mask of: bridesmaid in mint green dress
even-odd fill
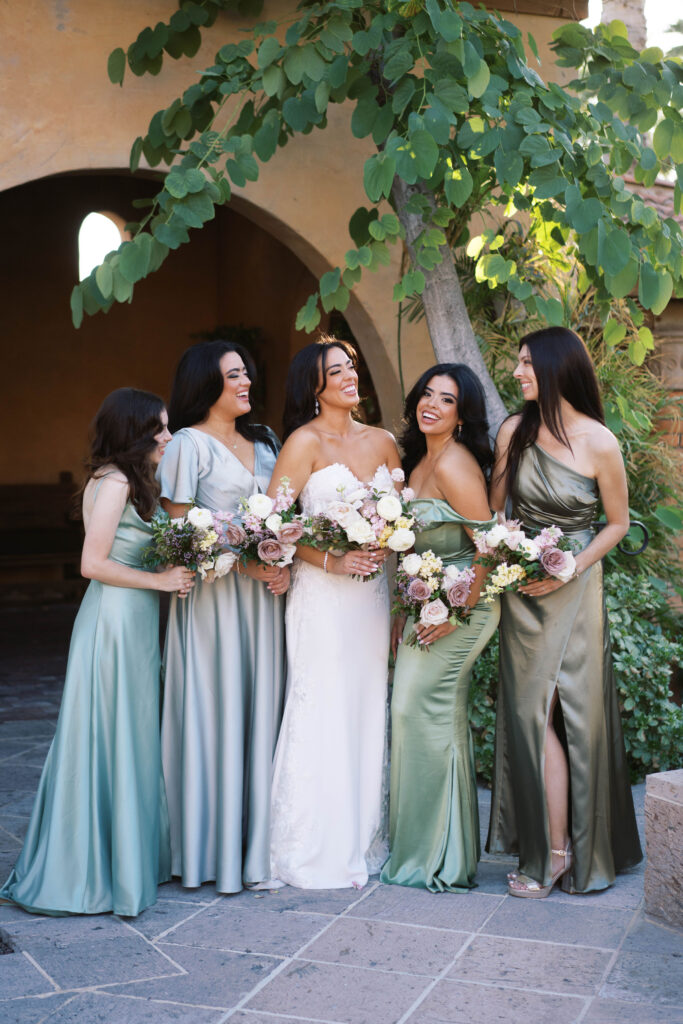
[[[212,583],[199,581],[187,601],[171,601],[164,657],[164,699],[162,721],[162,753],[171,827],[172,871],[189,888],[214,880],[219,892],[236,893],[246,884],[258,884],[270,878],[270,805],[272,760],[281,717],[284,692],[284,594],[289,582],[289,570],[253,565],[239,568]],[[177,369],[170,406],[170,424],[174,434],[158,470],[163,505],[173,517],[184,514],[192,503],[216,511],[238,512],[240,497],[267,491],[280,444],[268,428],[249,423],[252,366],[246,351],[231,342],[209,341],[188,348]]]
[[[170,438],[162,400],[148,393],[125,387],[109,395],[98,412],[82,505],[86,530],[81,569],[91,580],[78,613],[72,635],[63,696],[56,732],[43,770],[23,849],[0,895],[32,912],[56,915],[111,912],[132,917],[156,901],[157,885],[170,877],[170,846],[159,742],[159,693],[158,590],[189,593],[194,575],[181,567],[154,573],[141,569],[141,555],[151,538],[150,519],[156,507],[158,492],[153,473]]]
[[[392,647],[397,652],[391,711],[392,724],[390,816],[390,856],[380,876],[383,882],[443,891],[464,892],[473,887],[480,851],[478,810],[472,739],[468,719],[468,694],[472,666],[495,632],[499,616],[498,603],[486,604],[479,596],[486,570],[475,562],[476,550],[471,538],[472,530],[493,525],[488,504],[485,474],[492,462],[483,392],[477,377],[463,364],[439,364],[424,373],[407,397],[401,443],[405,454],[404,469],[416,496],[410,508],[426,525],[414,545],[418,554],[430,549],[448,565],[464,568],[474,564],[476,574],[468,603],[473,610],[467,622],[454,627],[448,623],[428,627],[398,618],[392,627]],[[422,649],[401,645],[401,634],[416,628]]]

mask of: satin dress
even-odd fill
[[[381,882],[426,888],[432,891],[464,892],[473,887],[480,852],[479,823],[473,746],[468,715],[468,700],[471,672],[475,661],[496,631],[499,617],[499,601],[488,604],[481,598],[468,621],[430,646],[429,652],[401,644],[397,655],[391,708],[392,722],[390,809],[390,838],[391,854],[381,874]],[[464,568],[471,565],[477,550],[463,527],[488,529],[496,520],[483,522],[464,519],[443,499],[416,499],[410,509],[428,526],[417,535],[415,547],[418,554],[430,549],[448,565]],[[404,637],[414,629],[414,620],[407,620]]]
[[[23,849],[0,895],[33,912],[52,914],[94,914],[110,911],[123,916],[134,916],[156,902],[158,884],[171,878],[169,832],[159,744],[159,604],[157,591],[112,586],[93,580],[89,584],[76,618],[72,634],[64,688],[56,731],[44,766]],[[119,563],[139,570],[141,553],[151,540],[151,529],[130,503],[125,506],[109,557]]]
[[[186,599],[171,598],[164,657],[164,696],[162,720],[162,754],[171,828],[172,873],[190,888],[212,880],[221,893],[239,892],[245,883],[255,883],[270,878],[270,805],[272,760],[281,717],[284,691],[284,597],[274,597],[265,585],[234,571],[212,583],[199,580]],[[183,428],[175,434],[165,450],[158,472],[162,496],[177,504],[193,502],[212,511],[238,512],[239,499],[267,489],[277,455],[266,443],[256,442],[253,474],[222,442],[195,428]]]
[[[544,751],[550,701],[557,688],[564,725],[570,775],[570,834],[575,858],[562,886],[573,893],[600,890],[614,883],[615,874],[642,860],[631,793],[611,657],[609,629],[604,600],[602,563],[596,563],[575,579],[545,597],[531,597],[508,593],[502,596],[500,639],[500,681],[498,694],[495,760],[491,815],[487,851],[519,854],[520,871],[544,885],[551,879],[551,854],[544,779]],[[512,496],[512,517],[521,520],[523,528],[533,531],[557,524],[581,551],[591,540],[599,495],[596,481],[563,464],[535,444],[524,451]]]

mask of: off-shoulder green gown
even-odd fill
[[[642,860],[630,787],[612,665],[609,630],[604,601],[602,563],[596,563],[574,580],[555,591],[538,598],[510,593],[503,595],[500,636],[500,679],[497,708],[495,765],[491,815],[487,851],[518,853],[521,872],[546,885],[551,879],[551,858],[544,779],[544,750],[550,701],[557,688],[564,725],[570,773],[570,830],[575,862],[562,884],[573,893],[599,890],[613,883],[616,873]],[[592,525],[599,501],[597,483],[551,456],[536,444],[523,453],[512,497],[512,516],[533,532],[553,524],[559,526],[580,550],[586,546],[595,534]]]
[[[43,769],[23,849],[0,895],[31,911],[50,914],[93,914],[109,911],[130,917],[156,902],[157,885],[170,879],[169,829],[161,762],[159,728],[159,604],[157,591],[113,586],[93,580],[89,585],[74,623],[61,706],[55,735]],[[151,528],[128,503],[118,524],[110,559],[133,568],[140,568],[141,553],[151,540]]]
[[[473,887],[480,851],[479,822],[472,739],[468,720],[468,694],[472,666],[496,630],[499,617],[499,602],[488,604],[480,599],[468,621],[430,646],[429,652],[402,644],[397,657],[391,708],[392,720],[390,815],[390,857],[381,873],[381,881],[439,891],[463,892]],[[428,525],[418,534],[415,547],[418,554],[430,549],[446,563],[462,568],[471,565],[476,551],[464,527],[488,529],[496,520],[484,522],[462,519],[444,499],[418,499],[411,503],[411,510]],[[404,636],[414,628],[411,619],[406,624]]]

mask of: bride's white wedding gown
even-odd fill
[[[372,581],[357,581],[348,576],[332,575],[301,560],[295,560],[287,602],[286,619],[288,673],[286,704],[275,757],[272,793],[271,876],[299,888],[331,889],[366,884],[369,874],[378,871],[387,856],[385,782],[387,667],[390,628],[388,588],[385,573]],[[333,464],[311,474],[300,495],[302,511],[310,516],[321,512],[345,490],[344,498],[363,485],[345,465]],[[392,485],[388,468],[379,467],[372,483]]]

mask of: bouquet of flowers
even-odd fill
[[[516,591],[521,586],[536,580],[551,577],[566,582],[576,574],[576,565],[570,542],[559,527],[552,525],[543,529],[534,537],[530,537],[521,529],[518,521],[511,520],[498,524],[488,530],[474,531],[473,537],[483,564],[494,568],[486,582],[486,601],[491,603],[497,595],[505,591]]]
[[[339,554],[354,550],[368,550],[387,547],[393,551],[404,552],[413,546],[416,534],[421,525],[408,509],[415,492],[405,486],[399,493],[393,485],[404,482],[403,470],[397,468],[390,473],[383,466],[384,474],[378,471],[370,484],[349,491],[343,486],[338,488],[339,498],[328,505],[324,512],[313,516],[308,522],[300,543]],[[359,579],[367,580],[375,578],[383,571],[380,567],[377,572]]]
[[[172,519],[165,513],[158,513],[152,521],[153,539],[143,555],[143,565],[152,568],[162,565],[183,566],[198,573],[203,580],[212,581],[226,575],[233,567],[238,555],[225,550],[221,535],[225,528],[226,520],[231,518],[228,513],[214,513],[204,508],[193,505],[183,517]]]
[[[244,565],[249,560],[255,560],[265,565],[282,567],[291,564],[296,550],[296,546],[304,534],[304,522],[297,512],[289,480],[283,476],[274,499],[260,492],[240,500],[242,515],[242,525],[234,530],[233,544],[239,551],[239,555]]]
[[[475,574],[473,567],[459,569],[452,565],[444,566],[441,558],[435,555],[433,551],[427,550],[421,554],[413,553],[405,555],[400,559],[396,575],[395,603],[392,609],[394,613],[405,614],[424,625],[439,625],[448,621],[453,625],[466,621],[471,612],[467,604]],[[408,646],[418,646],[418,635],[413,630],[406,639]]]

